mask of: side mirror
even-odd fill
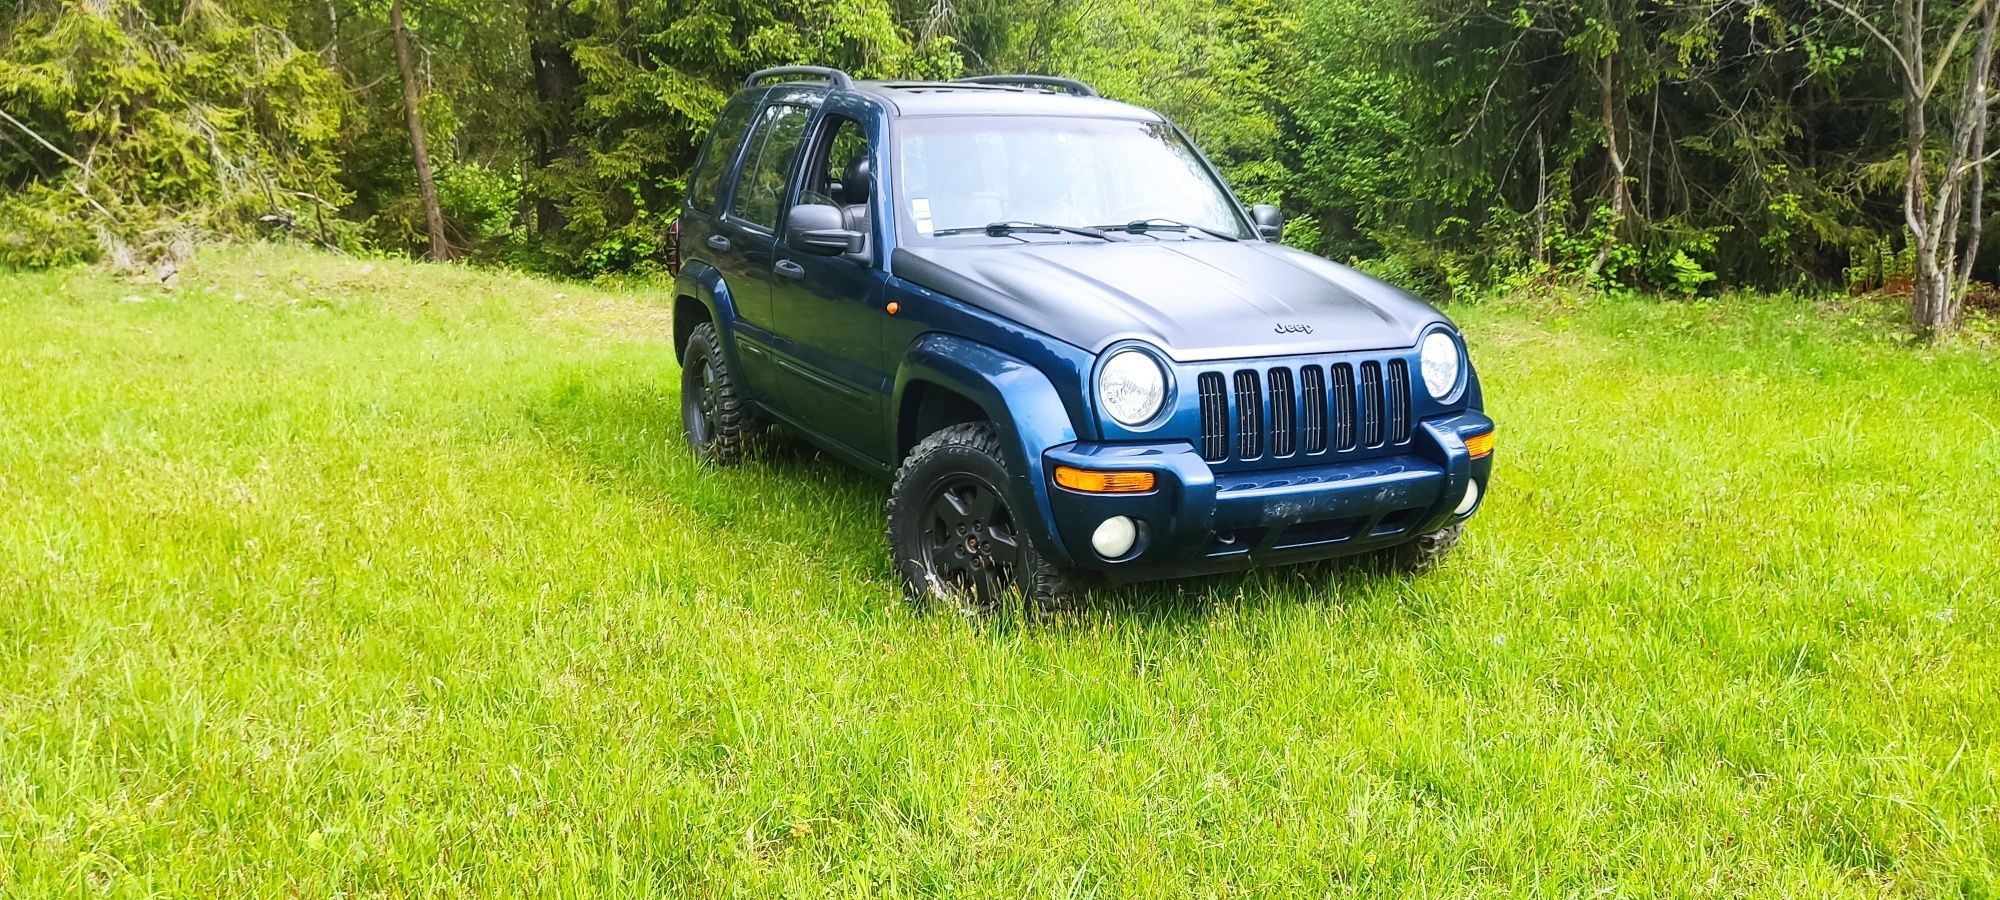
[[[865,235],[847,229],[841,210],[834,206],[818,204],[801,204],[791,208],[787,221],[785,239],[788,245],[804,252],[822,256],[833,256],[845,253],[860,253],[864,248]]]
[[[1261,237],[1267,240],[1275,241],[1281,239],[1284,221],[1282,213],[1276,206],[1269,204],[1256,204],[1251,211],[1253,220]]]

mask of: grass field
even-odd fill
[[[1460,307],[1501,433],[1495,491],[1454,559],[1427,578],[1288,570],[1110,592],[1080,619],[994,630],[901,607],[878,521],[886,489],[789,442],[742,470],[703,471],[679,445],[665,298],[440,267],[253,248],[201,256],[172,295],[91,270],[0,278],[0,895],[955,896],[1686,895],[1989,897],[2000,895],[2000,539],[2000,360],[1984,349],[1912,350],[1880,337],[1882,313],[1790,301],[1521,303]]]

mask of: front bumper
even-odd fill
[[[1493,422],[1480,411],[1464,411],[1421,421],[1403,454],[1354,460],[1328,459],[1294,467],[1218,473],[1187,442],[1135,443],[1070,443],[1046,450],[1042,470],[1050,478],[1058,465],[1101,471],[1149,470],[1157,477],[1155,490],[1132,494],[1093,494],[1047,484],[1056,540],[1076,567],[1098,571],[1115,580],[1146,580],[1324,559],[1393,546],[1448,526],[1478,511],[1454,514],[1470,483],[1477,481],[1483,499],[1493,457],[1471,458],[1464,439],[1493,430]],[[1104,559],[1091,546],[1091,534],[1108,516],[1127,515],[1138,523],[1139,540],[1130,552],[1117,559]]]

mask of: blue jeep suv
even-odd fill
[[[781,423],[838,457],[892,482],[886,529],[894,565],[913,601],[944,600],[969,613],[1059,606],[1092,577],[1134,581],[1368,553],[1404,570],[1424,569],[1454,543],[1488,487],[1494,431],[1458,330],[1434,307],[1354,270],[1278,244],[1279,212],[1268,205],[1246,210],[1181,130],[1155,112],[1102,98],[1080,82],[1040,76],[992,76],[947,82],[857,81],[833,68],[788,67],[755,73],[721,111],[692,171],[680,224],[674,320],[686,438],[697,454],[719,465],[739,461],[762,423]]]

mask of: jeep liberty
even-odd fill
[[[947,82],[859,81],[836,69],[800,66],[758,71],[723,108],[693,167],[679,226],[674,324],[685,438],[699,457],[721,465],[739,461],[764,423],[783,424],[833,455],[892,483],[885,528],[894,566],[912,601],[942,601],[970,614],[1061,606],[1092,579],[1155,579],[1367,553],[1405,571],[1423,570],[1454,544],[1487,491],[1495,433],[1458,329],[1435,308],[1372,277],[1278,243],[1280,214],[1270,205],[1246,209],[1178,127],[1152,111],[1102,98],[1081,82],[1042,76],[991,76]]]

